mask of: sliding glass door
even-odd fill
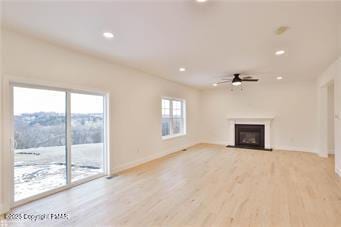
[[[104,138],[104,110],[103,105],[104,101],[103,96],[90,95],[86,94],[71,93],[71,117],[72,139],[72,156],[71,160],[72,166],[72,181],[80,180],[103,172]]]
[[[14,124],[15,128],[14,133],[14,197],[15,201],[21,200],[65,185],[67,184],[66,174],[66,92],[18,87],[14,87],[13,92]]]
[[[14,202],[28,200],[64,187],[71,186],[74,181],[85,180],[104,174],[105,121],[104,106],[105,100],[104,96],[72,92],[67,90],[58,90],[20,86],[13,86],[13,121],[14,126],[13,161]]]

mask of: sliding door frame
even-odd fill
[[[71,96],[70,92],[66,91],[66,185],[70,185],[72,182],[72,176],[71,172],[72,164],[72,158],[71,154],[72,144],[72,132],[71,119],[72,121],[71,114]]]
[[[10,126],[5,138],[9,138],[9,143],[4,146],[9,148],[8,151],[9,152],[8,156],[10,160],[9,169],[7,169],[9,180],[9,184],[6,188],[10,189],[8,195],[10,199],[7,203],[9,203],[9,207],[13,208],[21,205],[56,193],[90,181],[110,174],[109,135],[109,109],[109,93],[89,88],[72,88],[68,86],[59,85],[51,87],[52,83],[39,81],[31,82],[24,79],[14,79],[8,78],[4,81],[7,86],[8,101],[7,104],[9,110],[6,118],[10,124]],[[62,91],[66,93],[66,146],[66,185],[34,195],[24,199],[16,201],[14,199],[15,192],[14,191],[14,134],[15,130],[14,119],[14,102],[13,91],[14,87],[18,87],[58,91]],[[103,98],[103,161],[102,159],[103,172],[89,177],[72,182],[71,177],[71,155],[72,137],[70,136],[72,132],[71,123],[71,93],[102,96]]]

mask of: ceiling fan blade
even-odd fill
[[[224,79],[233,79],[235,77],[233,76],[223,76]]]
[[[257,82],[260,80],[258,79],[242,79],[243,82]]]
[[[215,83],[217,84],[230,83],[231,83],[231,80],[224,80],[226,81],[222,81]]]
[[[233,73],[235,74],[230,74],[222,76],[225,78],[231,78],[232,79],[237,76],[241,76],[241,74],[239,73]]]

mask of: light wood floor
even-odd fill
[[[276,151],[270,152],[249,150],[233,149],[215,145],[199,145],[184,152],[180,152],[127,171],[110,180],[102,178],[91,182],[17,208],[14,212],[19,213],[39,214],[55,212],[68,213],[70,217],[69,221],[48,223],[50,227],[52,223],[67,226],[137,226],[141,227],[154,226],[250,226],[254,227],[259,226],[287,227],[292,226],[320,227],[341,226],[341,179],[334,174],[333,158],[324,159],[310,153]]]

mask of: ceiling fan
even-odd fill
[[[228,79],[223,79],[222,81],[215,83],[216,85],[221,84],[228,83],[232,83],[233,86],[239,86],[244,82],[257,82],[260,80],[247,75],[243,76],[239,73],[235,73],[234,75],[233,73],[233,79],[232,77]]]

